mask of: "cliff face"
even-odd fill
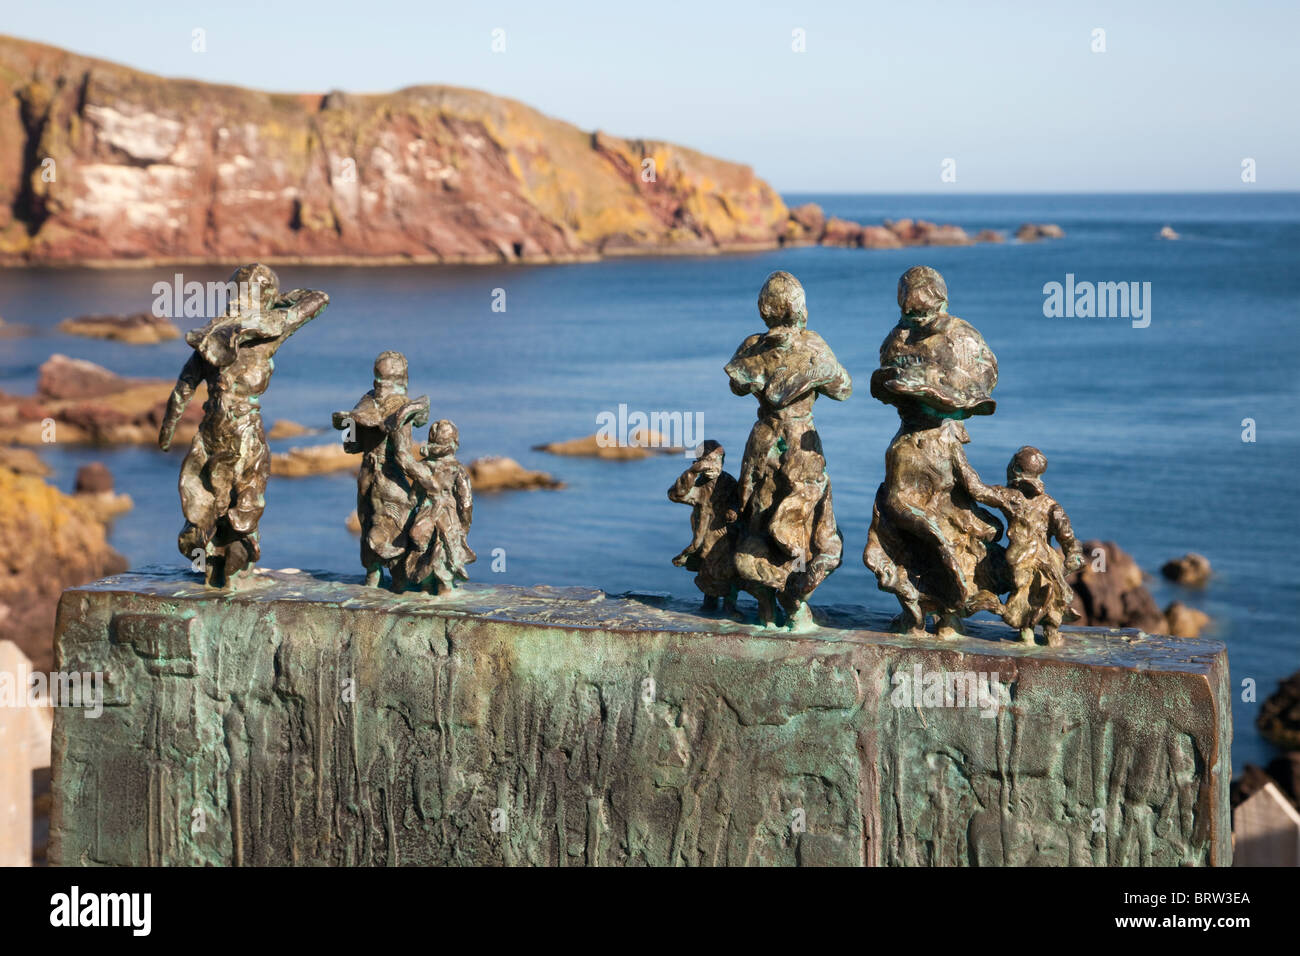
[[[400,260],[452,262],[567,259],[630,251],[689,250],[775,245],[786,227],[788,212],[779,195],[748,168],[674,145],[588,133],[511,100],[453,87],[418,87],[383,95],[282,95],[155,76],[31,42],[0,36],[0,263],[279,260]]]

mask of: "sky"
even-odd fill
[[[512,97],[586,129],[674,142],[748,164],[782,192],[1068,192],[1290,190],[1300,189],[1300,126],[1295,105],[1300,67],[1293,45],[1300,32],[1300,4],[1293,0],[1220,2],[1144,0],[1114,3],[1000,2],[812,2],[808,3],[546,0],[527,2],[383,0],[368,2],[64,0],[28,4],[12,0],[0,9],[0,32],[56,45],[156,73],[272,90],[382,92],[420,84],[454,84]],[[1255,183],[1242,183],[1243,160],[1254,160]],[[203,30],[204,52],[195,52],[194,30]]]

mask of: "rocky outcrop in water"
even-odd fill
[[[1204,612],[1175,600],[1163,612],[1145,585],[1145,575],[1134,559],[1113,541],[1090,540],[1082,543],[1085,564],[1067,579],[1075,593],[1073,608],[1080,618],[1076,623],[1081,625],[1139,629],[1150,634],[1169,634],[1176,637],[1194,638],[1212,621]]]
[[[174,384],[170,381],[126,378],[93,363],[55,353],[40,367],[36,393],[31,396],[13,396],[0,393],[0,442],[36,446],[51,442],[105,444],[155,444],[167,399]],[[179,448],[191,441],[202,413],[206,389],[201,387],[175,432]]]
[[[142,312],[124,316],[104,315],[91,315],[66,319],[59,323],[58,330],[63,333],[83,337],[105,339],[130,344],[154,344],[179,338],[180,332],[176,325],[166,318],[161,318]]]

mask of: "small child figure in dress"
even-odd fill
[[[692,506],[691,520],[693,535],[692,542],[673,559],[673,564],[697,572],[695,582],[704,596],[701,609],[707,612],[717,611],[720,598],[727,613],[736,613],[735,601],[738,590],[733,554],[733,546],[739,509],[736,479],[723,470],[725,455],[723,447],[716,441],[708,440],[703,443],[700,455],[667,492],[670,500]]]
[[[1037,448],[1026,446],[1018,450],[1007,467],[1007,487],[987,486],[977,495],[983,503],[998,507],[1008,519],[1006,558],[1011,571],[1013,585],[1001,615],[1006,624],[1019,630],[1022,642],[1034,644],[1034,625],[1042,624],[1044,638],[1049,646],[1060,646],[1059,626],[1078,617],[1071,609],[1074,595],[1065,578],[1083,564],[1083,549],[1075,537],[1068,517],[1062,506],[1046,493],[1041,476],[1047,468],[1047,459]],[[1052,536],[1062,545],[1064,556],[1050,545]]]

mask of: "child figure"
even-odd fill
[[[1045,490],[1041,477],[1047,466],[1047,459],[1036,447],[1024,446],[1014,455],[1007,467],[1007,487],[983,486],[975,497],[984,503],[998,507],[1008,518],[1007,534],[1009,543],[1006,554],[1013,581],[1012,589],[1000,615],[1007,624],[1019,630],[1022,642],[1034,644],[1034,626],[1041,623],[1048,646],[1060,646],[1059,625],[1078,617],[1070,608],[1074,595],[1065,578],[1083,564],[1083,549],[1076,539],[1066,512]],[[1064,557],[1051,546],[1050,537],[1055,537],[1064,550]]]
[[[454,456],[459,446],[458,430],[452,422],[440,419],[430,427],[427,443],[421,445],[420,452],[425,461],[417,480],[423,497],[412,522],[409,578],[431,593],[441,593],[457,587],[468,578],[465,566],[476,561],[476,554],[468,547],[467,538],[472,520],[472,489],[468,472]]]
[[[707,612],[717,611],[720,598],[727,613],[736,614],[737,583],[733,555],[735,523],[739,513],[736,478],[722,470],[726,453],[717,441],[708,440],[703,443],[700,455],[667,492],[670,500],[692,506],[691,520],[693,535],[692,542],[673,559],[673,564],[697,572],[695,582],[704,596],[701,609]]]

